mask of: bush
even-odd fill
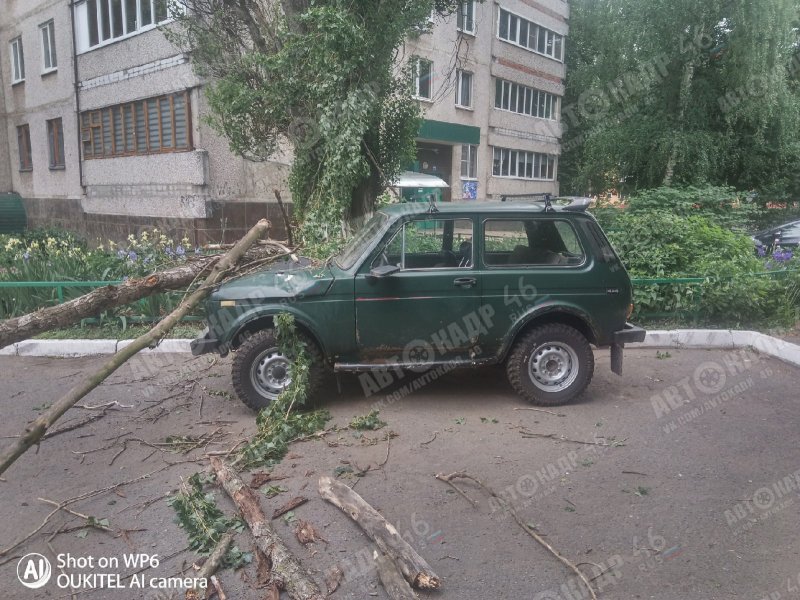
[[[707,280],[702,284],[638,285],[634,287],[635,319],[655,314],[681,314],[695,323],[734,326],[792,325],[796,319],[800,278],[793,270],[800,267],[798,260],[789,253],[777,252],[774,256],[760,258],[755,254],[753,242],[748,236],[733,232],[703,216],[683,216],[662,210],[642,210],[617,211],[607,233],[632,278],[664,278],[703,277]],[[753,276],[771,269],[781,272],[775,277]]]

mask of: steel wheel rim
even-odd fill
[[[548,342],[538,345],[531,354],[528,363],[528,375],[534,386],[543,391],[553,393],[563,391],[573,384],[577,378],[579,370],[579,366],[577,354],[570,346],[561,342]]]
[[[270,400],[275,400],[288,386],[291,382],[291,376],[290,372],[291,364],[288,358],[281,354],[276,346],[265,350],[259,354],[253,362],[250,372],[250,379],[254,389],[262,396]]]

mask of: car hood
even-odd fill
[[[333,274],[328,266],[322,265],[305,265],[307,266],[271,267],[246,276],[240,277],[224,284],[212,293],[211,300],[231,300],[304,297],[324,295],[330,287],[334,280]]]

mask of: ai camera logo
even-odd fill
[[[17,566],[17,575],[20,582],[26,587],[32,589],[37,589],[43,587],[50,580],[52,572],[49,560],[43,555],[36,553],[29,553],[21,558]]]

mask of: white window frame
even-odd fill
[[[494,146],[492,156],[492,176],[496,178],[515,179],[520,179],[534,181],[555,181],[557,173],[557,155]],[[508,167],[507,173],[503,174],[504,157]],[[498,154],[500,159],[498,173],[494,170],[498,160]],[[520,165],[524,165],[525,172],[520,175]],[[541,176],[542,167],[545,169],[545,177]],[[526,175],[530,165],[531,176]]]
[[[456,84],[456,92],[455,105],[459,108],[472,110],[473,108],[474,73],[461,69],[457,69]],[[463,79],[465,75],[469,77],[469,86],[467,102],[464,102],[463,93]]]
[[[499,8],[498,13],[496,32],[497,38],[502,41],[563,63],[564,59],[565,36],[554,31],[516,13],[504,8]],[[509,37],[505,38],[501,36],[501,23],[505,15],[510,22],[510,17],[516,18],[516,29],[513,34],[509,31]],[[552,37],[551,45],[553,49],[552,53],[538,51],[538,45],[539,36],[545,34],[545,51],[547,48],[547,41]],[[531,27],[536,28],[534,38],[536,41],[533,46],[529,45],[531,37]],[[526,38],[525,43],[520,43],[520,36],[523,25],[526,32]],[[555,51],[557,47],[559,51],[557,56]]]
[[[42,75],[57,71],[58,66],[57,61],[56,40],[54,26],[54,20],[52,19],[39,26],[40,36],[42,47]]]
[[[463,181],[478,181],[478,150],[479,146],[468,144],[461,144],[461,175],[460,179]],[[464,165],[467,164],[467,175],[464,175]],[[469,172],[474,165],[474,171],[471,175]]]
[[[473,36],[476,35],[476,4],[475,0],[466,0],[461,3],[457,11],[457,31]],[[469,6],[471,9],[471,28],[469,28],[462,26],[462,21],[465,24],[470,24],[466,20],[467,13],[465,9]]]
[[[539,119],[556,121],[558,113],[558,96],[549,92],[498,77],[495,81],[495,94],[494,109],[527,116]],[[544,115],[540,114],[539,107],[543,95],[544,97]],[[516,110],[519,106],[521,94],[522,111]],[[501,89],[501,96],[498,102],[498,85]],[[548,106],[550,110],[550,116],[546,116]]]
[[[10,47],[11,73],[12,85],[26,81],[25,80],[24,47],[21,35],[16,37],[10,41]]]
[[[434,79],[434,62],[428,58],[417,56],[412,57],[413,64],[414,88],[414,99],[430,102],[433,102],[434,91],[433,87]],[[429,86],[430,96],[424,96],[420,94],[420,85],[421,81],[420,72],[420,66],[423,62],[429,64]]]
[[[126,0],[119,0],[121,4],[122,24],[122,35],[114,37],[114,13],[112,4],[117,0],[96,0],[95,6],[96,14],[97,38],[98,42],[92,46],[91,41],[89,14],[89,0],[78,0],[75,5],[75,26],[77,53],[81,54],[134,36],[155,29],[159,26],[174,21],[170,9],[177,5],[180,10],[186,11],[186,5],[182,2],[173,3],[171,0],[167,0],[167,17],[160,21],[156,21],[156,4],[158,0],[135,0],[136,6],[135,24],[133,29],[128,30],[128,8]],[[109,21],[109,37],[104,40],[103,35],[104,22],[101,4],[106,4]],[[141,27],[143,11],[142,4],[149,4],[151,22]]]

